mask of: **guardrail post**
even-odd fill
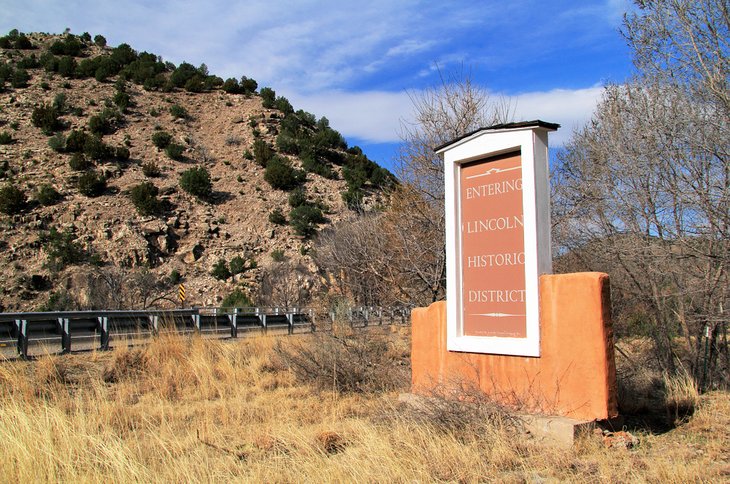
[[[58,322],[61,333],[61,345],[63,354],[70,353],[71,351],[71,341],[69,325],[69,318],[58,318]]]
[[[192,317],[194,324],[196,333],[200,333],[201,330],[200,325],[200,314],[193,314]]]
[[[100,329],[100,333],[101,338],[100,345],[100,350],[109,350],[109,336],[108,321],[108,317],[104,316],[97,317]]]
[[[288,334],[290,334],[290,335],[294,333],[294,313],[288,313],[286,314],[288,325]]]
[[[260,316],[264,333],[267,333],[267,316],[265,312],[260,315]]]
[[[364,308],[363,309],[363,314],[365,323],[363,324],[367,327],[369,324],[369,309],[370,308],[366,307]]]
[[[308,311],[310,320],[310,328],[312,333],[316,332],[315,314],[313,309],[309,309]]]
[[[27,357],[28,341],[27,330],[27,320],[22,320],[16,319],[15,323],[18,333],[17,349],[19,354],[22,359],[26,359]]]
[[[352,308],[348,308],[348,316],[349,322],[351,327],[354,327],[353,311]]]
[[[238,308],[234,308],[233,313],[228,315],[231,325],[231,338],[237,338],[237,322]]]
[[[159,332],[159,316],[157,315],[148,315],[148,316],[152,330],[153,335],[157,335]]]

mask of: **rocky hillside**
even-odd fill
[[[326,120],[292,108],[288,101],[249,78],[223,80],[189,64],[172,65],[151,54],[135,52],[126,44],[110,49],[101,36],[21,34],[14,31],[0,39],[0,222],[3,231],[0,237],[0,310],[70,309],[98,307],[172,306],[177,303],[177,285],[183,281],[187,290],[187,305],[219,305],[227,296],[262,304],[302,303],[323,291],[317,271],[308,253],[317,230],[386,203],[384,189],[396,182],[392,175],[366,158],[358,148],[350,148]],[[275,287],[284,284],[281,265],[296,276],[296,291]]]

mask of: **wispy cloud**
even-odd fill
[[[399,142],[399,133],[402,121],[410,121],[413,117],[413,107],[407,92],[387,92],[377,91],[357,92],[331,91],[314,95],[294,95],[290,97],[294,104],[308,111],[326,116],[343,135],[372,143]],[[598,86],[574,90],[558,89],[542,92],[530,92],[508,97],[515,107],[515,120],[527,120],[540,119],[561,124],[561,130],[551,135],[551,144],[555,146],[563,145],[570,137],[574,129],[581,127],[589,120],[603,92],[603,88]]]

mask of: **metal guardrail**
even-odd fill
[[[311,308],[246,307],[242,308],[201,308],[170,310],[109,310],[95,311],[0,313],[0,347],[15,346],[20,357],[27,358],[29,343],[60,343],[61,353],[72,352],[72,342],[87,341],[98,342],[98,349],[109,350],[110,340],[155,335],[165,331],[221,335],[237,338],[240,332],[260,331],[265,333],[270,329],[287,330],[287,334],[294,334],[296,328],[312,331],[330,329],[338,317],[335,312],[317,313]],[[408,324],[410,317],[410,307],[357,307],[348,309],[340,315],[353,327],[364,327],[387,324]]]
[[[296,327],[306,327],[313,331],[313,311],[308,309],[246,308],[223,309],[219,308],[198,308],[179,310],[101,311],[49,312],[25,313],[0,313],[0,346],[15,345],[21,358],[27,358],[29,342],[60,340],[62,354],[72,351],[72,341],[82,339],[99,339],[99,349],[108,350],[111,337],[123,337],[153,335],[165,330],[181,332],[211,333],[218,334],[222,331],[237,339],[240,330],[259,330],[266,332],[269,328],[281,329],[286,328],[288,334],[293,334]]]

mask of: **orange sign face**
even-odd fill
[[[460,170],[462,309],[463,335],[468,336],[479,336],[525,338],[527,334],[523,197],[522,192],[522,166],[520,152],[514,152],[463,164]]]

